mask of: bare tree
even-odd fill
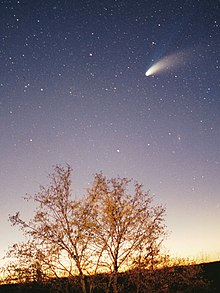
[[[91,237],[89,219],[90,209],[86,201],[74,199],[71,195],[71,169],[69,165],[66,167],[56,166],[53,173],[49,176],[51,183],[46,187],[40,186],[40,192],[27,199],[32,199],[37,203],[34,218],[27,222],[23,221],[18,213],[14,216],[10,216],[10,220],[13,225],[19,225],[25,235],[41,246],[42,252],[46,252],[43,258],[45,264],[50,270],[50,274],[54,276],[65,276],[69,277],[78,274],[81,282],[82,292],[86,292],[85,274],[88,264],[90,256],[87,251]]]
[[[26,241],[28,242],[23,242],[15,244],[11,247],[9,247],[6,257],[9,260],[6,267],[4,267],[4,273],[5,277],[4,281],[7,283],[23,283],[34,282],[41,283],[45,281],[46,275],[46,268],[44,265],[45,262],[42,261],[43,254],[42,252],[42,248],[38,249],[33,241]]]
[[[166,233],[164,222],[165,208],[159,205],[152,205],[153,198],[150,194],[143,191],[143,186],[126,178],[118,178],[108,179],[101,174],[96,174],[93,186],[88,192],[90,205],[92,206],[93,228],[93,239],[95,243],[96,250],[99,254],[99,268],[109,272],[111,277],[107,291],[109,291],[112,285],[114,293],[118,293],[118,272],[127,270],[133,265],[137,258],[141,253],[141,259],[146,261],[149,257],[149,262],[153,263],[160,250],[160,245]]]
[[[35,281],[39,283],[52,278],[68,278],[67,292],[72,280],[79,280],[82,293],[92,292],[98,287],[106,292],[112,292],[117,293],[123,290],[121,279],[128,280],[128,284],[132,284],[130,288],[124,288],[124,292],[165,292],[171,285],[175,287],[171,281],[173,274],[180,284],[186,278],[189,282],[196,278],[196,269],[177,275],[178,270],[171,269],[165,256],[161,257],[161,245],[166,235],[166,227],[164,222],[165,214],[165,207],[153,203],[153,196],[143,190],[143,186],[135,181],[124,178],[116,178],[108,179],[101,173],[95,175],[93,184],[84,197],[78,199],[72,196],[71,189],[71,174],[72,170],[69,164],[65,167],[57,165],[49,176],[50,182],[47,187],[40,186],[40,192],[27,198],[32,200],[36,203],[36,207],[33,219],[24,222],[19,213],[9,217],[13,225],[19,226],[28,240],[27,243],[16,244],[9,249],[8,256],[11,260],[7,268],[9,273],[14,281],[24,282],[28,280]],[[62,281],[54,292],[58,292],[65,285]],[[164,278],[160,278],[162,271]]]

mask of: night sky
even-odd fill
[[[33,194],[39,190],[39,184],[48,184],[47,174],[53,170],[53,165],[69,163],[73,168],[73,193],[83,194],[91,182],[95,173],[102,170],[109,177],[124,176],[138,180],[156,196],[156,201],[167,206],[166,224],[171,233],[166,245],[172,255],[220,259],[220,73],[220,1],[210,0],[167,1],[163,0],[104,0],[53,0],[2,0],[0,6],[0,198],[0,257],[9,245],[22,239],[18,230],[9,226],[8,215],[20,210],[26,219],[33,215],[33,206],[22,199],[26,193]],[[151,76],[144,75],[158,60],[166,62],[164,68],[159,67]]]

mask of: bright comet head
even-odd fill
[[[183,52],[175,53],[173,54],[165,57],[159,60],[155,63],[146,71],[145,76],[150,76],[161,73],[161,72],[169,70],[177,67],[180,66],[186,56],[186,54],[182,51]]]
[[[167,69],[170,61],[167,57],[160,60],[154,64],[147,70],[145,74],[147,77],[150,76],[155,75],[153,74],[159,73]]]
[[[152,75],[151,68],[150,68],[146,71],[145,75],[148,76]]]

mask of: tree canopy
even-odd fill
[[[20,282],[25,282],[29,280],[40,282],[54,278],[66,278],[70,280],[77,276],[82,293],[92,292],[98,286],[106,292],[112,292],[116,293],[124,290],[125,285],[119,282],[119,275],[123,274],[134,292],[142,292],[140,278],[145,274],[145,281],[150,280],[152,289],[152,278],[148,279],[146,275],[150,276],[155,270],[160,268],[165,259],[161,253],[161,244],[166,236],[165,213],[165,206],[153,204],[154,197],[145,191],[142,185],[131,179],[117,177],[108,179],[101,173],[96,174],[92,185],[83,197],[78,198],[72,194],[71,185],[72,168],[68,165],[64,166],[57,165],[49,176],[50,181],[47,187],[41,186],[38,193],[28,198],[36,202],[36,208],[33,217],[27,222],[22,219],[19,212],[9,218],[13,226],[19,226],[27,238],[27,242],[13,245],[9,250],[7,255],[11,260],[7,267],[10,277]],[[100,278],[98,283],[94,276],[105,274],[105,282]]]

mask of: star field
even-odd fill
[[[0,173],[1,223],[1,255],[10,243],[20,238],[7,221],[8,215],[20,209],[26,216],[31,215],[30,206],[26,207],[22,199],[26,192],[32,194],[37,191],[39,184],[47,183],[47,176],[54,164],[68,162],[74,168],[73,191],[82,194],[88,186],[94,173],[101,170],[108,176],[133,177],[157,195],[157,200],[167,206],[167,225],[172,232],[168,247],[175,255],[200,257],[202,253],[211,259],[219,258],[220,190],[220,54],[220,1],[149,1],[145,0],[129,1],[120,0],[96,1],[87,0],[71,1],[58,1],[6,0],[0,2],[0,41],[0,123],[1,169]],[[146,67],[160,59],[176,53],[179,65],[152,76],[145,77]]]

